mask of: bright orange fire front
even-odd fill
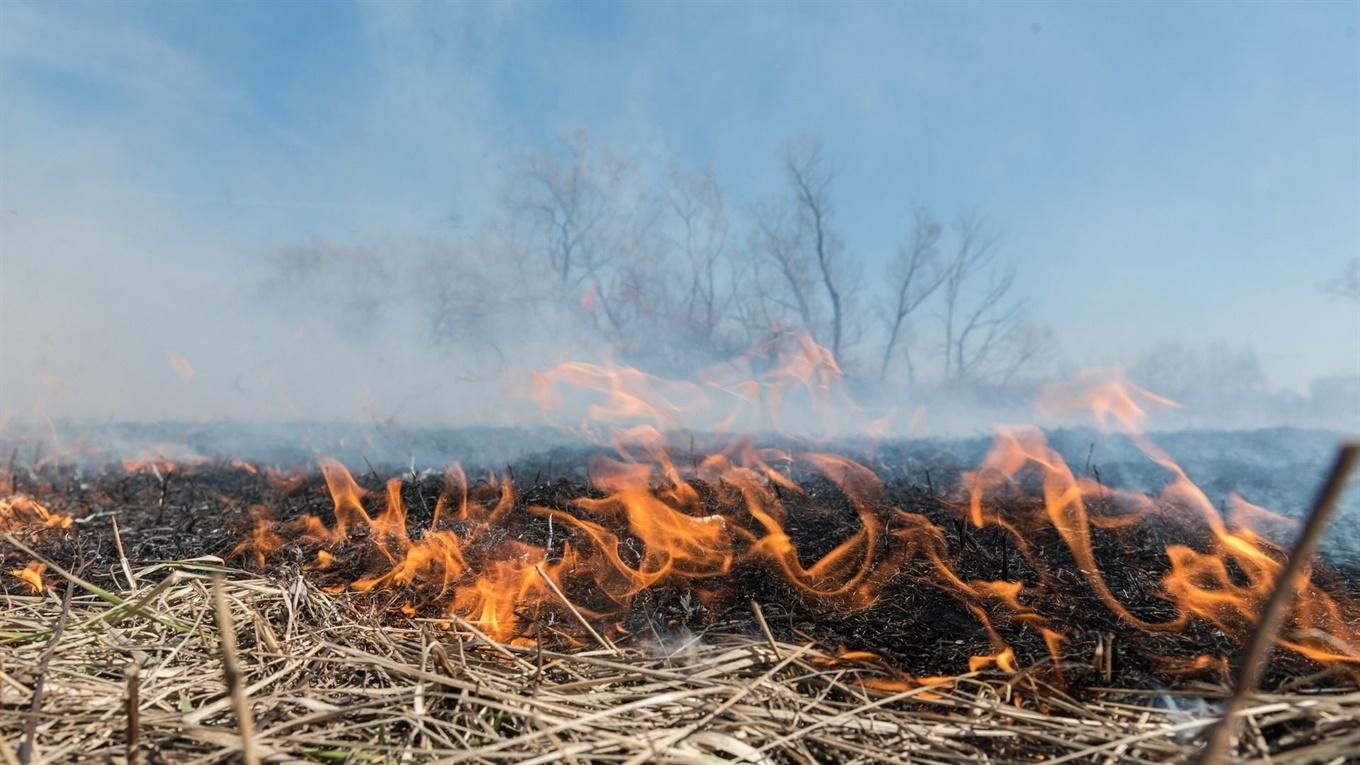
[[[705,600],[742,598],[727,581],[734,572],[758,570],[803,598],[845,613],[878,606],[897,587],[928,587],[948,594],[986,635],[992,650],[968,660],[968,669],[1017,672],[1022,658],[993,624],[998,618],[1032,633],[1060,672],[1069,635],[1043,604],[1060,602],[1076,577],[1115,618],[1136,630],[1165,633],[1207,623],[1235,641],[1247,634],[1281,567],[1284,552],[1248,526],[1269,513],[1234,497],[1233,521],[1226,521],[1180,467],[1140,432],[1146,407],[1175,405],[1105,370],[1044,391],[1040,406],[1049,411],[1085,411],[1118,425],[1169,478],[1155,497],[1111,488],[1076,474],[1036,428],[1002,427],[982,463],[961,476],[959,494],[943,504],[963,524],[998,535],[1014,548],[1033,577],[992,580],[961,574],[964,550],[951,548],[948,532],[919,509],[896,505],[874,471],[843,456],[814,452],[786,453],[735,439],[710,454],[679,456],[663,434],[687,412],[705,406],[706,386],[660,381],[638,372],[574,364],[537,377],[538,395],[551,404],[553,385],[570,381],[606,398],[590,412],[621,426],[612,439],[616,456],[596,459],[589,468],[590,490],[552,506],[521,501],[511,478],[493,473],[473,486],[460,466],[451,466],[427,527],[410,530],[400,480],[391,480],[380,495],[370,494],[337,462],[320,465],[334,506],[333,522],[307,516],[281,524],[262,509],[254,513],[255,528],[236,553],[260,564],[289,540],[314,550],[316,573],[363,570],[347,587],[356,591],[386,590],[405,600],[406,610],[464,620],[497,640],[534,639],[542,613],[556,612],[558,625],[582,619],[623,629],[621,617],[642,592],[661,586],[691,590]],[[1150,617],[1112,591],[1092,540],[1098,532],[1116,538],[1152,522],[1186,534],[1184,540],[1164,547],[1165,559],[1145,563],[1165,571],[1153,599],[1174,607],[1170,616]],[[1360,664],[1359,608],[1306,581],[1280,646],[1321,663]],[[750,384],[756,405],[772,400],[763,385],[786,385],[790,374],[803,385],[828,369],[814,359]],[[836,536],[815,538],[817,553],[791,527],[791,520],[812,517],[836,518]],[[1073,570],[1054,570],[1034,546],[1048,537],[1067,550]],[[835,488],[834,499],[806,490],[808,476]],[[1221,657],[1203,656],[1204,667],[1221,664]]]

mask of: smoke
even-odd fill
[[[811,332],[843,372],[823,411],[792,398],[778,424],[753,401],[741,428],[904,436],[985,432],[992,422],[1033,420],[1030,403],[1041,384],[1089,365],[1123,363],[1135,380],[1184,404],[1150,423],[1165,429],[1289,424],[1360,430],[1360,358],[1346,345],[1357,307],[1318,289],[1360,239],[1349,213],[1309,199],[1354,199],[1355,163],[1290,162],[1291,167],[1343,167],[1307,177],[1259,165],[1256,191],[1234,196],[1239,178],[1213,171],[1259,153],[1250,138],[1220,147],[1193,142],[1169,159],[1113,135],[1124,157],[1076,142],[1043,150],[1117,169],[1145,160],[1163,168],[1197,161],[1201,208],[1227,199],[1237,219],[1168,215],[1148,179],[1117,191],[1091,179],[1074,191],[980,133],[945,142],[937,134],[998,93],[963,86],[994,71],[994,59],[964,67],[957,53],[927,45],[909,66],[849,41],[906,23],[855,10],[824,29],[845,59],[801,58],[787,77],[741,63],[730,49],[686,62],[701,74],[731,76],[733,93],[772,87],[790,95],[787,108],[740,99],[725,112],[696,94],[673,49],[599,41],[594,31],[553,26],[560,9],[366,5],[316,36],[303,56],[273,38],[255,41],[250,23],[221,20],[220,43],[136,11],[11,3],[2,12],[0,87],[6,110],[0,153],[0,408],[29,430],[133,422],[348,423],[383,429],[454,425],[575,427],[587,418],[588,399],[546,414],[533,395],[534,374],[574,360],[701,386],[709,409],[673,425],[719,429],[740,397],[730,367],[716,386],[711,376],[783,327]],[[886,355],[896,245],[912,241],[913,210],[932,208],[937,215],[928,266],[946,272],[966,230],[954,220],[987,221],[997,253],[961,290],[959,316],[985,307],[964,350],[937,292],[904,319],[894,352]],[[824,164],[796,165],[825,185],[831,268],[817,270],[809,214],[789,185],[780,141],[821,133]],[[1347,130],[1315,126],[1356,123],[1354,78],[1327,86],[1353,95],[1329,113],[1302,110],[1286,125],[1282,158],[1355,151]],[[881,99],[906,73],[908,90],[935,106],[932,131],[884,135],[885,126],[908,124]],[[1024,67],[1041,74],[1072,39],[1038,40],[1023,21]],[[782,55],[809,36],[811,21],[795,14],[778,16],[767,53]],[[1161,125],[1134,105],[1126,113],[1150,137],[1205,123],[1198,112]],[[975,42],[1011,32],[1006,13],[969,28],[944,19],[952,34]],[[1072,123],[1013,108],[1025,131],[1073,131]],[[1001,153],[1022,176],[1012,189],[979,168]],[[1233,75],[1224,75],[1236,114],[1264,109]],[[544,201],[567,187],[582,193],[571,222]],[[1043,76],[1074,99],[1092,92],[1092,82]],[[924,171],[900,155],[948,157],[957,167]],[[817,116],[832,102],[848,109],[854,129]],[[628,21],[647,40],[667,13]],[[1299,74],[1291,69],[1263,86],[1275,97]],[[844,101],[847,71],[871,82]],[[1260,209],[1274,210],[1275,228],[1265,237],[1257,227]],[[1156,235],[1131,229],[1141,220],[1165,221]],[[557,129],[570,123],[591,128],[579,140]],[[1164,248],[1202,256],[1169,263]],[[1054,212],[1078,196],[1069,221]],[[1273,33],[1245,28],[1243,41]],[[844,303],[826,297],[833,280]]]

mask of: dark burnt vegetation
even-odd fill
[[[1021,539],[993,525],[978,530],[969,523],[955,470],[921,463],[886,465],[872,462],[886,485],[877,512],[888,537],[905,522],[894,507],[934,527],[930,542],[961,580],[1020,582],[1022,605],[1064,636],[1056,668],[1036,622],[997,602],[985,608],[986,619],[1015,654],[1018,667],[1042,668],[1045,677],[1076,689],[1086,685],[1151,688],[1223,681],[1220,657],[1233,656],[1241,639],[1193,617],[1183,629],[1151,632],[1129,625],[1103,604],[1059,534],[1050,526],[1022,527],[1019,520],[1044,513],[1023,476],[1016,490],[990,499],[988,510],[1026,530]],[[782,642],[814,641],[825,648],[874,652],[894,671],[917,677],[964,672],[970,657],[994,653],[995,647],[977,615],[933,575],[925,555],[916,554],[880,571],[881,591],[865,608],[809,595],[759,562],[743,561],[738,548],[737,563],[723,576],[660,580],[621,606],[602,594],[588,576],[566,577],[565,595],[617,643],[676,645],[696,636],[727,634],[759,635],[766,626]],[[290,473],[238,463],[217,462],[193,465],[87,468],[60,466],[16,470],[13,489],[75,518],[72,530],[50,530],[28,538],[43,557],[98,585],[110,582],[124,556],[135,564],[216,556],[228,559],[263,511],[284,524],[308,514],[333,523],[332,499],[317,471]],[[1170,543],[1206,550],[1211,538],[1202,522],[1170,512],[1133,523],[1093,523],[1090,535],[1101,575],[1114,597],[1140,619],[1155,624],[1174,620],[1177,608],[1160,592]],[[547,561],[561,561],[568,545],[589,556],[593,542],[575,528],[553,520],[545,509],[583,515],[578,498],[606,496],[584,476],[585,457],[560,454],[493,469],[516,483],[514,505],[476,545],[530,544],[547,550]],[[834,484],[816,473],[785,465],[800,491],[777,489],[788,514],[784,527],[807,567],[861,527],[853,502]],[[339,590],[390,565],[373,545],[360,544],[370,529],[355,529],[351,542],[329,548],[335,559],[326,567],[316,566],[317,546],[291,540],[261,566],[244,555],[228,562],[282,578],[300,570],[319,585]],[[429,527],[442,498],[450,500],[442,472],[393,471],[366,465],[353,471],[371,509],[380,505],[387,480],[397,477],[413,540]],[[437,581],[389,587],[348,596],[392,622],[440,618],[446,601],[433,596],[446,585]],[[579,622],[564,608],[542,602],[521,616],[526,636],[559,651],[586,643]],[[1360,594],[1355,569],[1320,563],[1314,579],[1344,604]],[[1265,684],[1274,688],[1324,668],[1292,652],[1277,651]],[[619,537],[619,558],[636,566],[644,551],[623,517],[588,516]],[[492,485],[491,468],[467,470],[470,501],[493,504],[501,489]],[[1113,497],[1091,501],[1092,517],[1118,519],[1127,512]],[[717,512],[724,487],[693,481],[706,507]],[[728,512],[728,521],[759,535],[753,519]],[[6,548],[3,569],[22,567],[28,560]],[[24,584],[9,575],[0,580],[5,592],[19,593]],[[461,533],[460,520],[445,518],[442,527]],[[1093,659],[1114,650],[1108,669]],[[753,600],[762,608],[764,625],[751,609]],[[1360,622],[1360,614],[1347,613],[1348,623]]]

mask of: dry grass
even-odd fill
[[[0,760],[19,762],[18,743],[32,735],[32,762],[126,761],[196,763],[243,761],[240,717],[226,682],[219,624],[234,624],[237,702],[247,706],[255,723],[250,745],[262,762],[277,762],[849,762],[989,763],[1014,761],[1148,763],[1187,759],[1214,718],[1207,705],[1173,704],[1165,694],[1089,690],[1079,702],[1026,676],[966,675],[929,687],[894,693],[870,690],[859,681],[875,675],[873,667],[835,662],[820,646],[779,643],[767,635],[709,635],[667,646],[627,647],[610,643],[570,653],[491,644],[466,622],[385,624],[348,596],[323,594],[298,574],[282,581],[255,577],[208,559],[110,569],[124,590],[113,593],[56,570],[75,589],[64,609],[62,585],[40,596],[7,598],[0,624]],[[1260,696],[1249,707],[1239,752],[1243,760],[1278,763],[1342,762],[1346,753],[1360,751],[1360,691],[1295,692]],[[213,577],[223,575],[222,604],[231,618],[216,616]]]

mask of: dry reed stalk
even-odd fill
[[[140,662],[135,660],[126,668],[126,759],[127,765],[137,765],[139,761],[140,717],[140,700],[139,696],[140,674]]]
[[[534,569],[540,578],[568,609],[593,639],[604,648],[614,654],[618,654],[620,650],[609,641],[597,631],[577,608],[566,596],[557,585],[543,570],[540,565],[535,565]]]
[[[1360,442],[1343,445],[1307,517],[1285,565],[1278,575],[1270,596],[1263,608],[1252,636],[1240,656],[1234,681],[1234,692],[1224,706],[1221,721],[1213,727],[1198,760],[1201,765],[1214,765],[1226,757],[1242,721],[1240,713],[1255,692],[1279,632],[1288,613],[1288,607],[1296,598],[1304,570],[1309,566],[1336,504],[1346,485],[1346,481],[1360,456]]]
[[[254,745],[253,718],[249,700],[242,686],[233,621],[230,609],[225,596],[221,576],[216,574],[213,578],[213,592],[216,618],[220,639],[221,659],[225,681],[238,722],[241,752],[246,765],[259,765],[260,759]]]
[[[18,759],[21,765],[29,765],[34,758],[37,729],[41,711],[44,692],[51,661],[62,638],[70,612],[73,584],[68,582],[62,601],[61,609],[41,658],[36,667],[36,681],[32,690],[29,714],[24,726],[22,742],[18,751]]]

